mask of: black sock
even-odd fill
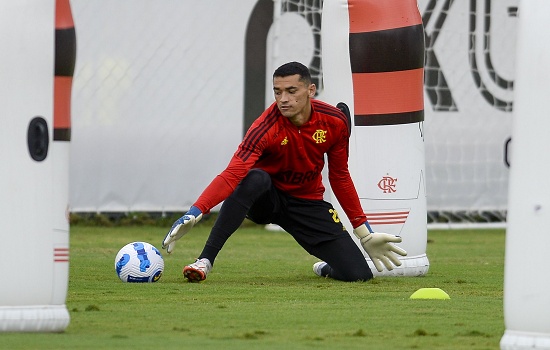
[[[229,238],[240,226],[244,220],[249,207],[243,205],[231,197],[228,197],[225,201],[221,209],[201,254],[200,253],[200,258],[208,258],[213,265],[215,259],[225,243]]]
[[[207,243],[203,249],[198,259],[207,258],[213,266],[214,262],[214,261],[218,253],[219,253],[220,249],[217,248],[209,245]]]

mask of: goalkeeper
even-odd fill
[[[291,62],[278,67],[273,74],[273,88],[275,100],[251,126],[225,170],[213,179],[186,214],[176,221],[164,239],[162,246],[169,254],[173,251],[176,241],[188,232],[202,216],[223,201],[219,214],[201,253],[196,261],[184,267],[183,274],[191,283],[205,280],[224,244],[239,227],[246,217],[258,224],[276,223],[287,232],[310,254],[323,261],[314,264],[313,269],[317,275],[344,281],[367,281],[373,277],[364,255],[346,231],[332,205],[323,200],[324,189],[321,174],[326,158],[328,163],[328,176],[333,192],[351,223],[356,235],[378,271],[402,265],[395,254],[405,256],[407,252],[391,243],[401,243],[400,237],[384,233],[374,233],[369,227],[348,169],[348,145],[350,134],[350,122],[344,113],[337,108],[315,99],[316,87],[312,82],[308,68],[297,62]]]

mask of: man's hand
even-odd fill
[[[202,212],[197,208],[192,205],[188,212],[183,216],[174,222],[170,230],[165,237],[162,243],[162,248],[166,250],[168,254],[171,254],[175,247],[176,241],[189,232],[192,227],[201,220],[202,216]]]
[[[382,263],[388,271],[394,270],[392,263],[396,266],[401,266],[401,262],[394,253],[398,254],[402,256],[406,256],[408,252],[390,243],[399,243],[402,241],[401,237],[385,233],[369,232],[365,224],[364,224],[354,229],[354,233],[360,241],[361,244],[371,259],[378,271],[381,272],[383,271]]]

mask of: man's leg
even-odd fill
[[[269,192],[272,187],[270,176],[264,171],[257,169],[252,169],[236,188],[234,192],[225,200],[221,207],[217,218],[204,247],[196,262],[185,267],[184,272],[185,277],[192,281],[199,281],[205,279],[222,247],[232,234],[239,228],[249,211],[256,201]]]
[[[344,281],[365,281],[371,279],[373,275],[362,252],[344,228],[336,212],[331,204],[325,201],[300,199],[286,196],[284,205],[281,205],[281,212],[277,212],[274,223],[278,224],[293,236],[296,241],[309,253],[328,263],[322,270],[322,275]]]
[[[313,255],[327,263],[320,271],[321,276],[328,277],[339,280],[346,281],[366,281],[372,279],[373,275],[362,252],[351,238],[343,236],[334,240],[323,242],[307,249]]]

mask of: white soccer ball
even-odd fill
[[[161,278],[164,268],[164,260],[159,250],[149,243],[145,242],[133,242],[126,245],[120,249],[115,258],[115,270],[119,278],[124,282],[156,282]]]

